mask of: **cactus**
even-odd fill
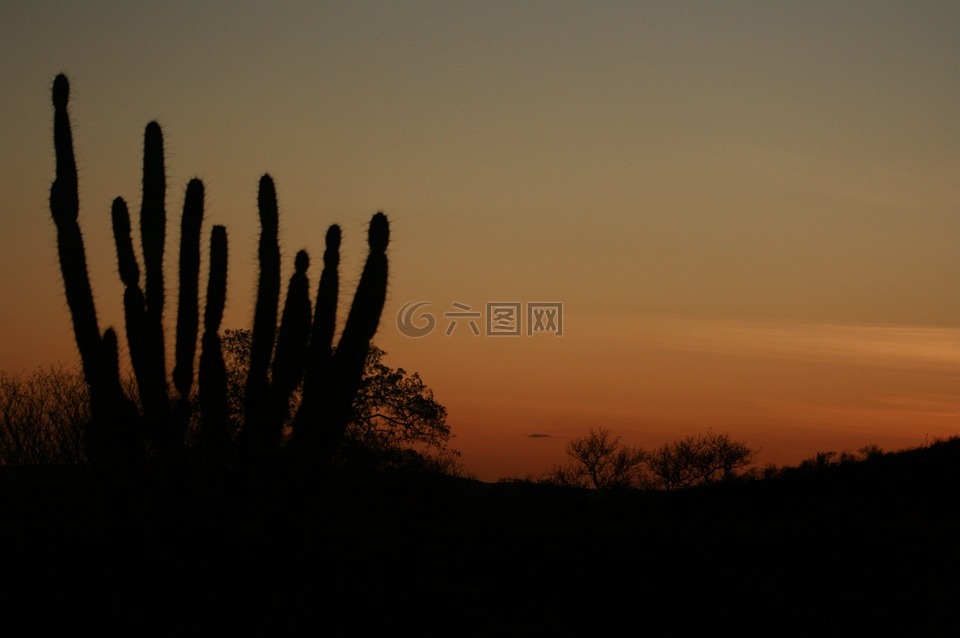
[[[81,359],[84,376],[91,390],[97,390],[97,371],[101,338],[87,268],[84,244],[78,222],[79,202],[77,171],[74,157],[71,128],[67,107],[69,96],[69,85],[65,77],[61,75],[56,78],[53,87],[54,123],[54,139],[56,162],[56,176],[51,188],[49,200],[51,212],[57,231],[58,253],[67,301],[71,314],[75,337]]]
[[[144,140],[142,199],[140,218],[141,241],[145,275],[143,321],[143,364],[146,372],[145,385],[140,385],[140,394],[147,431],[154,440],[161,456],[168,461],[179,455],[182,444],[169,426],[170,406],[166,373],[163,323],[162,323],[164,299],[163,260],[165,240],[165,194],[166,190],[162,132],[157,122],[151,122],[145,127]]]
[[[340,235],[339,228],[335,226],[328,231],[324,270],[318,291],[318,301],[311,339],[310,362],[304,384],[301,406],[294,420],[294,431],[291,440],[291,454],[301,458],[306,457],[312,462],[325,462],[337,451],[351,416],[352,404],[361,381],[364,365],[371,341],[376,331],[385,301],[388,272],[386,249],[389,239],[389,224],[385,215],[379,211],[372,217],[368,231],[369,252],[344,329],[336,349],[331,348],[336,309]]]
[[[369,254],[360,279],[344,330],[333,356],[332,371],[334,391],[331,404],[327,410],[328,423],[320,443],[319,452],[322,457],[330,457],[339,446],[349,421],[352,404],[362,378],[363,370],[371,341],[375,334],[385,302],[388,273],[386,250],[389,240],[389,226],[387,218],[381,211],[372,217],[368,232]]]
[[[325,406],[329,405],[332,388],[333,339],[336,325],[336,313],[338,301],[340,248],[341,234],[339,226],[333,225],[328,229],[325,242],[324,265],[319,284],[304,376],[301,404],[295,418],[289,449],[291,455],[303,458],[318,448],[322,430],[321,417]]]
[[[268,416],[269,444],[272,448],[280,444],[282,426],[289,416],[289,405],[292,394],[300,384],[302,380],[311,328],[312,312],[309,294],[309,283],[306,273],[309,266],[309,258],[306,252],[301,250],[296,256],[294,274],[290,277],[287,296],[278,333],[276,349],[271,370],[272,379],[271,384],[270,412]]]
[[[279,237],[279,219],[274,182],[269,175],[263,175],[260,181],[258,195],[258,206],[261,229],[258,248],[259,275],[253,322],[249,369],[245,388],[244,427],[240,433],[238,453],[243,464],[257,464],[263,456],[267,437],[265,433],[269,401],[270,387],[269,372],[276,336],[277,311],[281,286]]]
[[[129,212],[123,199],[119,197],[114,200],[111,213],[113,230],[118,261],[118,269],[121,280],[125,287],[124,294],[124,310],[127,339],[135,377],[140,388],[147,388],[150,383],[149,371],[146,366],[145,321],[144,310],[145,302],[143,292],[140,286],[140,271],[134,253],[130,232]]]
[[[134,253],[128,207],[122,198],[115,198],[111,214],[120,277],[124,287],[124,311],[128,346],[139,390],[147,436],[155,441],[160,455],[170,462],[182,456],[182,440],[189,414],[189,390],[193,379],[185,380],[186,373],[192,376],[192,360],[195,350],[197,313],[196,309],[197,281],[199,273],[199,235],[203,212],[203,188],[198,179],[190,182],[185,199],[181,242],[180,303],[178,326],[177,361],[182,369],[174,375],[180,395],[175,416],[171,419],[166,373],[163,326],[163,259],[165,230],[163,144],[162,131],[154,121],[146,126],[144,140],[143,197],[140,223],[146,282],[145,288],[140,288],[140,270]],[[192,292],[194,300],[192,314],[185,297]],[[184,369],[183,356],[190,356],[189,368]],[[193,344],[179,338],[190,336],[192,330]]]
[[[191,411],[190,399],[193,380],[199,317],[199,284],[201,231],[204,208],[204,188],[200,179],[193,179],[188,184],[185,196],[181,225],[179,264],[178,310],[176,328],[175,363],[173,379],[178,396],[174,408],[171,441],[182,442],[187,429]],[[211,258],[211,270],[214,265]]]
[[[165,187],[162,132],[154,121],[145,130],[143,193],[140,222],[146,279],[146,291],[140,288],[140,270],[134,254],[128,208],[121,197],[113,201],[112,218],[120,278],[125,287],[124,298],[125,320],[131,359],[139,389],[147,435],[155,442],[160,455],[166,462],[180,462],[183,455],[183,441],[191,411],[190,400],[198,326],[198,288],[200,261],[200,239],[204,202],[203,183],[197,179],[190,180],[185,194],[181,230],[178,312],[176,334],[176,366],[172,377],[178,394],[172,413],[166,373],[163,325],[163,261],[165,225],[164,199]]]
[[[179,419],[171,419],[166,373],[163,328],[163,259],[165,224],[164,201],[165,186],[162,132],[154,121],[146,127],[144,146],[144,172],[141,226],[146,282],[145,290],[140,288],[140,271],[133,249],[128,208],[122,197],[114,200],[111,213],[120,278],[124,286],[124,310],[128,344],[140,395],[142,414],[121,389],[116,333],[110,328],[100,336],[78,220],[79,198],[70,122],[68,113],[69,85],[66,77],[58,74],[53,89],[56,176],[50,191],[51,214],[57,227],[60,264],[85,378],[90,389],[93,418],[86,436],[86,452],[91,463],[102,467],[141,463],[145,439],[153,439],[162,459],[170,461],[182,453],[183,429],[175,427],[189,417],[189,407],[179,407]],[[178,319],[178,336],[183,334],[183,344],[178,344],[178,361],[182,371],[175,374],[181,402],[187,399],[192,380],[192,359],[195,351],[197,312],[185,298],[196,294],[200,251],[190,246],[198,242],[203,203],[203,185],[194,180],[188,189],[184,214],[184,262],[181,272],[181,315]]]
[[[210,245],[210,274],[208,279],[206,308],[204,315],[204,330],[198,378],[200,401],[202,437],[205,456],[211,469],[221,471],[229,466],[229,440],[227,418],[227,402],[226,369],[223,357],[219,332],[225,305],[227,268],[227,237],[225,227],[217,225],[213,227]]]
[[[309,264],[308,254],[301,249],[295,257],[295,271],[290,280],[279,330],[267,324],[262,325],[264,332],[263,339],[258,342],[255,336],[251,348],[251,360],[254,348],[269,346],[268,358],[272,354],[269,380],[261,373],[255,380],[252,368],[248,375],[247,393],[247,407],[245,425],[241,433],[241,462],[250,465],[260,465],[275,461],[282,437],[282,428],[288,417],[291,397],[301,381],[306,360],[312,312],[309,296],[309,284],[306,274]],[[271,334],[276,334],[276,347],[265,339]],[[263,299],[258,296],[258,309]]]
[[[86,438],[90,462],[102,465],[141,462],[145,441],[152,441],[163,463],[183,461],[184,436],[190,415],[199,315],[200,242],[204,203],[203,182],[191,180],[186,190],[181,225],[179,284],[173,385],[176,395],[171,399],[165,364],[163,316],[164,305],[165,177],[162,130],[154,121],[147,125],[144,138],[143,193],[140,221],[145,286],[133,248],[129,213],[123,198],[114,200],[111,212],[119,273],[124,289],[124,311],[129,351],[140,394],[141,412],[121,390],[116,336],[111,328],[100,335],[78,220],[79,196],[67,104],[70,89],[66,77],[59,75],[53,88],[56,177],[51,188],[50,208],[57,227],[60,264],[94,417]],[[269,174],[261,178],[258,199],[261,228],[258,253],[260,267],[249,368],[244,400],[244,426],[240,434],[236,459],[243,465],[266,466],[281,458],[283,424],[288,420],[292,394],[303,381],[303,400],[294,420],[288,458],[308,464],[329,459],[341,442],[372,338],[377,328],[386,295],[389,228],[386,216],[379,212],[372,217],[368,233],[369,253],[340,341],[333,349],[339,277],[340,229],[334,225],[329,228],[315,311],[311,307],[308,277],[309,257],[305,251],[297,252],[279,327],[277,323],[281,282],[276,189]],[[229,464],[225,366],[219,334],[226,299],[227,243],[225,227],[215,226],[211,234],[210,263],[198,384],[203,447],[210,467],[224,470]]]
[[[276,266],[279,262],[279,248],[276,242],[277,207],[273,182],[266,175],[261,182],[260,205],[262,227],[259,252],[261,267],[246,395],[245,423],[241,436],[241,461],[246,465],[260,466],[275,459],[292,392],[303,377],[302,402],[293,420],[293,428],[287,456],[297,465],[324,464],[338,449],[351,415],[351,407],[361,381],[365,360],[384,306],[388,273],[386,250],[389,239],[389,226],[386,216],[380,211],[372,217],[368,234],[369,253],[343,333],[335,351],[332,346],[338,298],[340,229],[335,225],[328,229],[323,271],[318,289],[315,314],[311,323],[306,274],[309,259],[304,251],[297,254],[296,271],[291,278],[269,381],[264,369],[273,343],[267,340],[276,333],[275,311],[279,294]],[[305,350],[306,358],[293,358]],[[258,355],[258,365],[254,366],[254,355]]]
[[[142,463],[144,456],[144,447],[140,422],[140,416],[134,403],[122,393],[119,375],[119,358],[116,334],[111,327],[104,332],[100,342],[99,355],[101,364],[97,369],[100,398],[95,400],[91,391],[91,409],[93,419],[84,432],[85,451],[89,462],[93,465],[111,470],[134,469]]]
[[[58,75],[53,85],[54,133],[56,171],[49,198],[51,213],[56,226],[59,261],[84,377],[90,390],[92,419],[85,434],[85,449],[88,461],[99,466],[114,467],[137,462],[139,446],[126,444],[136,439],[134,415],[137,409],[123,394],[119,381],[118,358],[115,333],[109,329],[101,338],[87,267],[84,244],[78,221],[79,209],[79,192],[70,121],[68,113],[69,85],[65,76]]]

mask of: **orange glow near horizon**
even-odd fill
[[[923,445],[925,441],[957,434],[960,421],[960,329],[885,326],[853,326],[742,320],[701,320],[648,316],[579,316],[567,314],[565,336],[500,337],[434,333],[419,340],[390,335],[392,317],[386,317],[381,344],[388,352],[388,362],[402,362],[417,370],[447,407],[465,465],[484,479],[537,475],[564,459],[565,442],[601,426],[623,437],[624,442],[649,448],[680,437],[710,431],[724,431],[760,450],[757,464],[795,464],[821,450],[853,450],[874,443],[888,450]]]

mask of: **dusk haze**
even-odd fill
[[[310,291],[317,286],[328,225],[342,228],[340,329],[367,256],[367,224],[379,210],[390,219],[390,276],[382,316],[374,340],[389,366],[418,373],[444,407],[463,470],[483,481],[539,476],[564,459],[568,442],[601,427],[647,450],[684,436],[723,432],[755,449],[755,465],[794,465],[823,451],[913,448],[960,433],[960,39],[958,2],[251,2],[83,3],[5,1],[0,28],[0,206],[4,231],[0,236],[0,371],[20,375],[57,365],[79,370],[80,360],[64,295],[48,201],[53,172],[51,85],[58,72],[68,76],[80,195],[79,219],[101,328],[117,329],[122,368],[129,375],[120,280],[111,228],[111,202],[120,195],[139,210],[144,125],[155,119],[164,129],[168,190],[167,303],[175,299],[179,212],[189,179],[202,178],[206,196],[205,239],[214,224],[228,227],[229,283],[222,328],[251,329],[257,284],[257,183],[268,172],[276,183],[284,295],[298,249],[311,253]],[[205,291],[209,256],[204,238],[200,290]],[[420,337],[404,334],[430,320],[435,325]],[[168,367],[173,367],[173,328],[168,329]]]
[[[4,0],[0,19],[0,636],[378,636],[460,638],[655,636],[950,636],[960,627],[960,1],[814,0],[384,0],[89,2]]]

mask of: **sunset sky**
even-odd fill
[[[122,328],[122,297],[110,227],[110,201],[119,194],[138,212],[143,126],[155,118],[165,130],[168,188],[168,334],[172,334],[179,213],[186,182],[197,175],[206,184],[205,238],[212,224],[226,224],[231,245],[225,328],[250,327],[255,286],[258,178],[268,171],[278,184],[285,280],[301,247],[319,259],[328,224],[344,228],[341,303],[349,303],[365,255],[365,224],[380,209],[391,219],[390,289],[378,337],[390,365],[418,372],[446,407],[465,468],[483,480],[538,474],[562,459],[565,443],[599,425],[644,448],[707,430],[726,432],[760,450],[757,463],[794,464],[820,450],[915,447],[960,429],[960,2],[565,2],[232,2],[95,3],[11,1],[0,12],[0,303],[0,370],[17,374],[58,363],[79,366],[61,283],[47,196],[54,170],[50,87],[57,72],[68,74],[80,180],[81,218],[100,324]],[[486,335],[487,302],[520,303],[521,336]],[[563,334],[526,334],[528,303],[562,302]],[[436,330],[419,339],[401,335],[396,314],[412,300],[437,320]],[[456,303],[481,313],[476,337],[464,318],[445,336]]]

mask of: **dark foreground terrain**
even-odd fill
[[[72,469],[8,470],[0,475],[1,635],[44,634],[56,627],[75,635],[99,635],[113,628],[121,635],[443,635],[447,636],[672,635],[731,629],[742,635],[813,635],[817,634],[956,635],[960,628],[960,450],[954,441],[819,471],[676,493],[605,494],[520,483],[487,484],[464,480],[392,475],[330,477],[318,487],[298,481],[216,484],[200,477],[103,479]]]

